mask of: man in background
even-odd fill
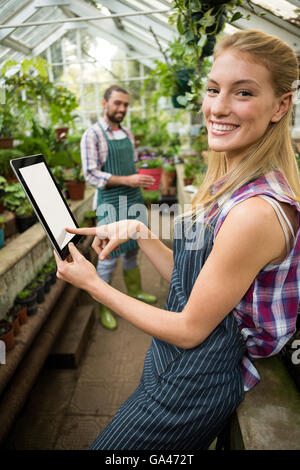
[[[98,226],[126,218],[132,218],[127,214],[130,207],[135,204],[144,204],[144,202],[140,188],[152,185],[154,181],[152,176],[137,174],[135,166],[135,149],[133,134],[120,124],[125,117],[129,104],[129,95],[126,90],[116,85],[112,85],[105,91],[102,103],[104,113],[97,123],[86,130],[81,139],[81,148],[82,168],[86,181],[91,185],[97,187],[97,214]],[[118,249],[111,252],[110,259],[98,260],[97,267],[98,275],[105,281],[109,283],[117,262],[117,257],[121,255],[124,278],[129,295],[148,303],[155,303],[158,298],[142,291],[140,271],[137,262],[138,246],[136,240],[129,240]],[[100,306],[100,322],[106,328],[112,330],[117,327],[117,322],[111,311],[105,305]],[[112,208],[105,215],[101,214],[101,207]],[[125,212],[128,216],[124,217],[124,207],[119,204],[126,200],[127,206]]]

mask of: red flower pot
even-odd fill
[[[153,185],[143,188],[145,190],[158,190],[160,187],[160,183],[162,172],[162,168],[152,168],[154,169],[146,168],[138,168],[138,173],[141,174],[146,174],[154,177],[155,178],[155,182]]]

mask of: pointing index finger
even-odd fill
[[[77,234],[82,235],[96,235],[96,227],[91,227],[75,228],[71,228],[67,227],[65,230],[69,233]]]

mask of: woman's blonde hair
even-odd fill
[[[300,201],[300,180],[298,168],[291,140],[289,127],[294,107],[290,106],[288,111],[278,122],[270,124],[266,132],[249,150],[247,155],[238,166],[228,173],[222,186],[215,194],[211,194],[210,186],[226,174],[226,165],[225,154],[221,152],[210,151],[207,171],[204,180],[192,201],[193,210],[199,207],[210,209],[216,202],[219,197],[226,193],[230,195],[236,190],[257,175],[264,174],[276,168],[282,172],[294,193],[294,197],[290,196],[296,201]],[[276,37],[257,30],[243,30],[229,36],[224,37],[217,42],[214,53],[214,60],[225,51],[229,49],[238,53],[247,54],[250,59],[265,66],[269,70],[275,96],[279,97],[288,92],[295,91],[294,86],[299,76],[299,66],[296,54],[286,43]]]

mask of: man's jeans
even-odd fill
[[[117,263],[118,257],[113,257],[115,258],[106,259],[102,261],[98,260],[97,267],[97,272],[100,278],[106,282],[110,282],[111,276],[115,268]],[[121,255],[123,270],[129,270],[137,268],[137,256],[139,248],[137,248]]]

